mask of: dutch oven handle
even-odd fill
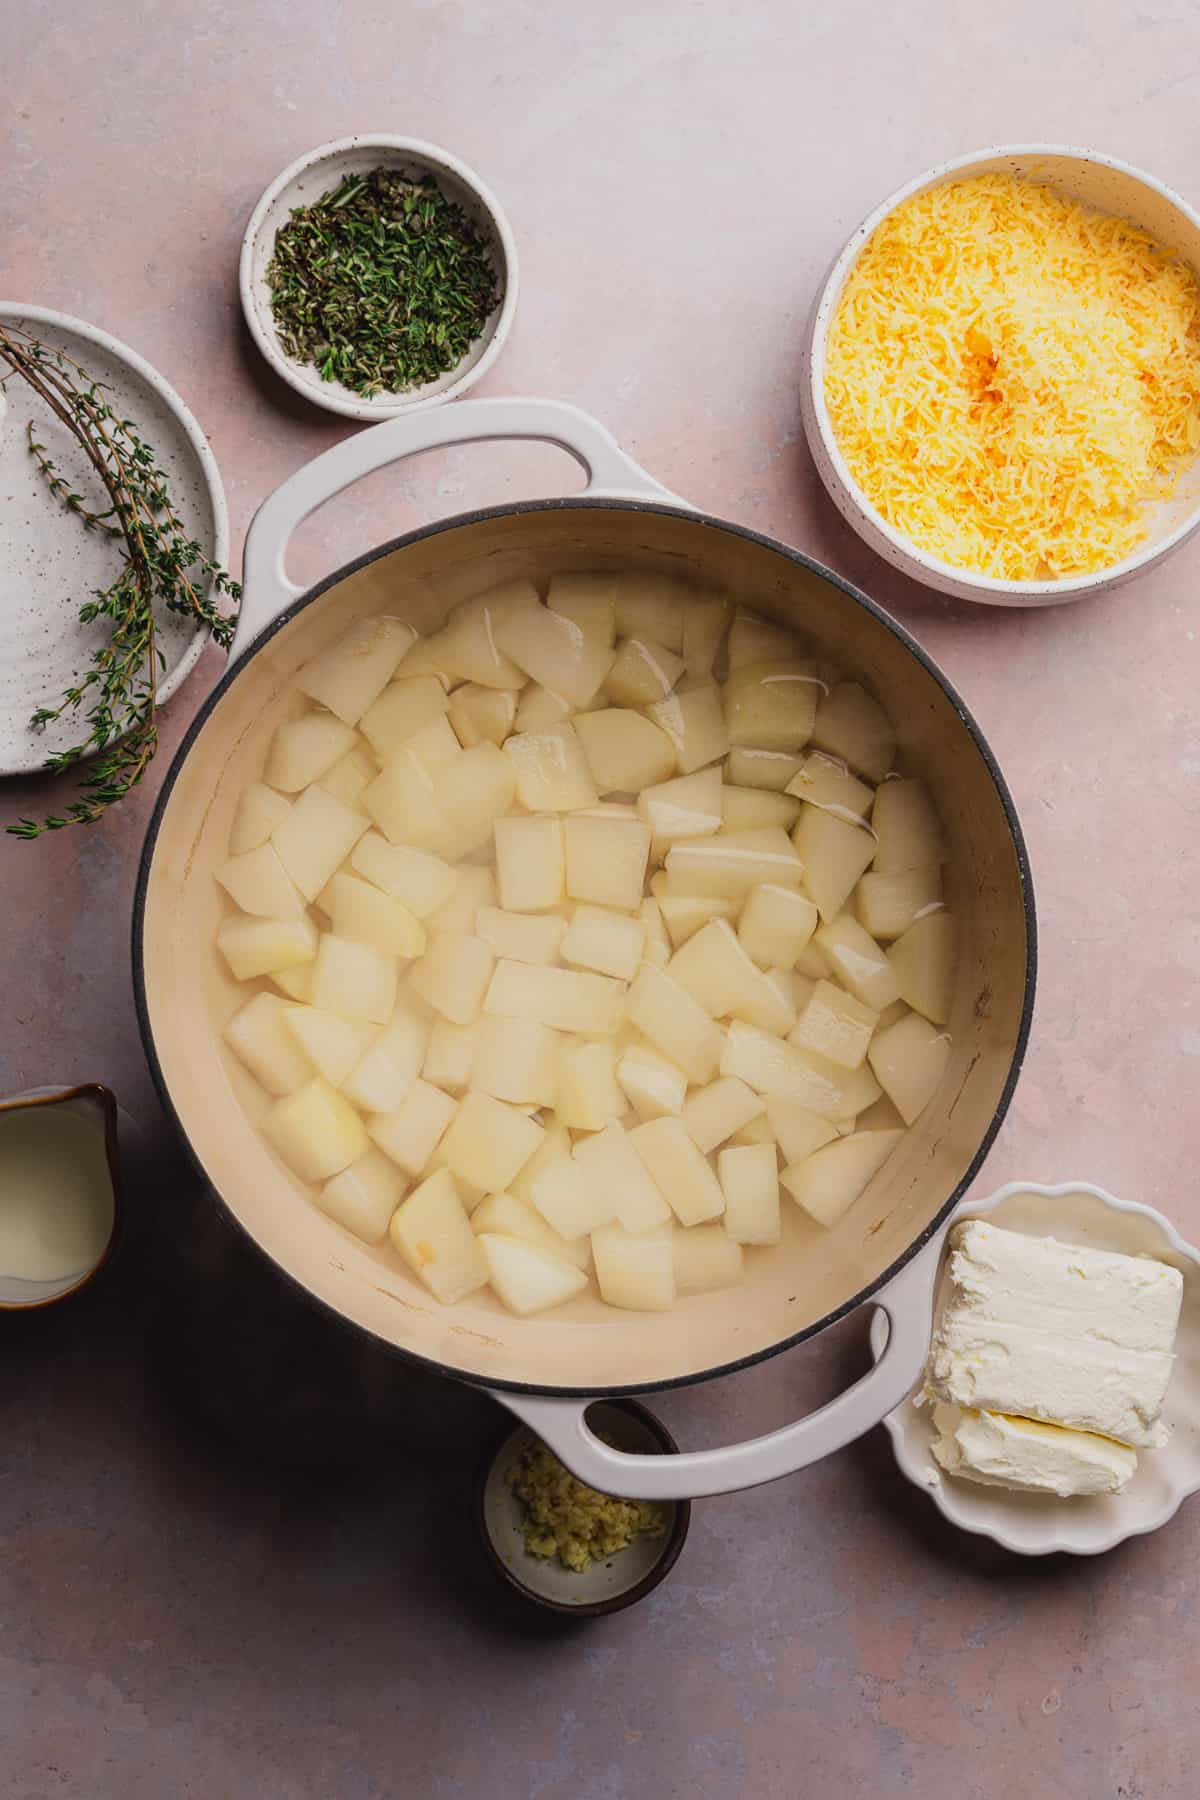
[[[431,449],[495,440],[536,440],[558,445],[583,467],[588,477],[585,493],[590,497],[648,498],[686,505],[658,483],[622,450],[614,437],[590,415],[567,403],[534,398],[470,399],[392,419],[343,440],[292,475],[258,508],[246,536],[243,570],[244,595],[229,661],[235,662],[271,623],[304,592],[286,573],[286,555],[294,532],[308,515],[357,480],[394,462]]]
[[[873,1298],[873,1304],[886,1314],[889,1326],[887,1341],[874,1367],[849,1389],[808,1417],[761,1437],[712,1450],[688,1452],[670,1456],[632,1454],[615,1449],[590,1430],[585,1415],[594,1401],[526,1395],[492,1390],[493,1397],[530,1427],[578,1478],[596,1489],[633,1499],[670,1500],[710,1496],[755,1486],[793,1473],[844,1447],[880,1422],[918,1383],[929,1345],[934,1287],[943,1239],[941,1232]]]

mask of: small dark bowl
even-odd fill
[[[663,1537],[638,1536],[628,1547],[581,1573],[566,1569],[556,1556],[544,1559],[529,1554],[522,1535],[523,1509],[508,1483],[508,1474],[519,1456],[538,1439],[528,1427],[518,1426],[483,1464],[476,1485],[474,1515],[487,1558],[498,1575],[526,1599],[545,1610],[575,1618],[597,1617],[617,1612],[643,1599],[667,1576],[678,1558],[690,1527],[690,1501],[660,1502],[668,1520]],[[637,1401],[622,1399],[597,1403],[589,1409],[589,1424],[621,1449],[644,1454],[677,1454],[679,1448],[665,1426]]]

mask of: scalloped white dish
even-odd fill
[[[946,1475],[934,1461],[932,1408],[915,1406],[912,1394],[884,1419],[900,1469],[956,1527],[990,1537],[1007,1549],[1029,1556],[1061,1551],[1087,1556],[1110,1550],[1129,1537],[1153,1531],[1170,1520],[1186,1498],[1200,1489],[1200,1252],[1184,1241],[1163,1214],[1143,1205],[1119,1199],[1092,1184],[1072,1183],[1055,1186],[1013,1182],[982,1202],[963,1203],[949,1221],[986,1216],[1007,1229],[1096,1249],[1153,1256],[1179,1269],[1185,1281],[1174,1368],[1162,1414],[1172,1436],[1163,1448],[1139,1452],[1137,1473],[1118,1495],[1061,1499],[980,1485]],[[887,1317],[876,1310],[871,1323],[871,1349],[877,1359],[887,1339]],[[946,1274],[945,1239],[935,1315]]]

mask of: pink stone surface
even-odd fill
[[[1195,1794],[1200,1505],[1099,1562],[1026,1563],[950,1530],[895,1470],[883,1433],[777,1487],[700,1506],[674,1577],[636,1611],[564,1634],[508,1605],[476,1561],[466,1513],[470,1473],[492,1419],[472,1395],[428,1390],[300,1305],[190,1200],[188,1178],[152,1095],[135,1028],[126,951],[131,885],[156,779],[102,828],[0,849],[4,903],[0,1091],[54,1080],[105,1079],[145,1125],[154,1151],[121,1266],[73,1311],[0,1321],[0,1785],[6,1797],[513,1800],[875,1800],[911,1794],[1042,1800],[1173,1800]],[[518,0],[149,4],[131,12],[70,0],[6,10],[0,246],[6,295],[73,311],[129,340],[176,384],[213,439],[237,535],[273,485],[348,430],[269,378],[242,330],[236,252],[253,200],[308,145],[359,130],[398,131],[439,141],[476,166],[504,200],[520,244],[523,294],[511,343],[480,392],[550,394],[592,409],[667,486],[705,507],[800,545],[859,582],[916,632],[967,696],[1010,778],[1030,842],[1042,925],[1042,977],[1027,1073],[979,1185],[1083,1177],[1160,1207],[1200,1238],[1194,1166],[1200,1021],[1198,546],[1110,599],[1031,615],[970,609],[905,584],[850,536],[817,486],[797,423],[801,326],[824,267],[862,213],[922,167],[991,141],[1068,141],[1107,149],[1198,198],[1200,46],[1189,7],[1025,0],[968,15],[948,0],[892,7],[671,0],[543,7]],[[305,531],[295,570],[310,579],[388,535],[467,505],[562,491],[575,475],[556,454],[490,448],[440,455],[348,494]],[[831,1395],[865,1365],[865,1321],[854,1319],[814,1344],[726,1382],[664,1397],[659,1410],[685,1445],[762,1431]],[[210,653],[166,719],[168,753],[220,667]],[[50,797],[0,783],[10,816]]]

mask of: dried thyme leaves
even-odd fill
[[[501,296],[485,241],[460,207],[448,199],[430,178],[415,182],[394,171],[381,168],[350,177],[311,205],[295,209],[277,235],[267,274],[274,318],[283,350],[293,359],[315,365],[325,380],[336,381],[364,397],[402,391],[427,383],[455,367],[476,340]]]

